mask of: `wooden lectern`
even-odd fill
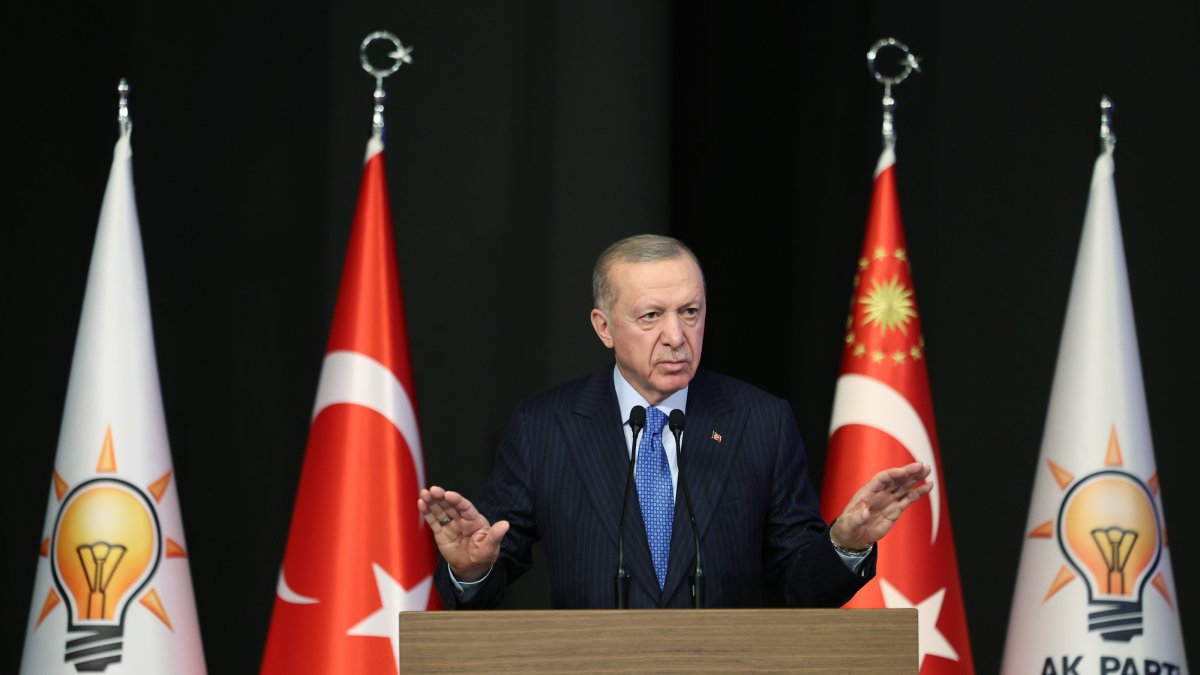
[[[873,675],[914,675],[918,672],[917,615],[916,609],[724,609],[672,610],[465,611],[400,613],[399,660],[400,673],[448,673],[649,672],[703,673],[710,672],[772,672]]]

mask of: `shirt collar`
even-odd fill
[[[628,424],[628,416],[631,409],[634,405],[650,406],[643,396],[636,391],[623,376],[618,367],[614,365],[613,374],[614,385],[621,417],[623,424]],[[678,409],[686,413],[686,406],[688,387],[684,388],[672,394],[656,406],[668,416],[673,409]]]

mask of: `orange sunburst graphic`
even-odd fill
[[[1161,571],[1154,576],[1151,582],[1154,586],[1166,600],[1169,606],[1174,610],[1174,604],[1172,600],[1171,594],[1167,588],[1165,578]]]
[[[169,469],[168,472],[161,478],[151,483],[147,488],[155,498],[155,501],[160,503],[170,483],[172,473]]]
[[[1054,595],[1069,583],[1077,577],[1067,565],[1063,565],[1060,569],[1055,578],[1048,589],[1046,594],[1043,599],[1044,602]]]
[[[53,484],[58,510],[51,536],[40,542],[39,555],[50,560],[54,586],[49,590],[37,623],[37,628],[61,604],[67,605],[69,630],[110,633],[122,630],[126,612],[135,600],[163,623],[169,630],[173,630],[168,612],[155,588],[150,585],[163,559],[186,558],[185,548],[174,539],[163,536],[155,504],[161,501],[170,484],[171,470],[143,489],[116,476],[118,452],[110,425],[106,430],[96,465],[95,476],[72,486],[55,470]]]
[[[1124,461],[1117,430],[1113,424],[1103,456],[1103,468],[1078,476],[1071,470],[1047,459],[1046,466],[1062,493],[1058,518],[1040,523],[1029,534],[1029,538],[1056,539],[1066,561],[1048,587],[1042,603],[1049,602],[1058,592],[1078,577],[1087,585],[1088,604],[1101,610],[1089,616],[1089,630],[1099,632],[1104,640],[1126,642],[1141,634],[1142,591],[1148,585],[1156,589],[1173,610],[1174,602],[1158,567],[1166,543],[1156,501],[1158,491],[1157,473],[1143,480],[1124,470]],[[1104,622],[1096,618],[1115,611],[1132,617]]]
[[[1042,538],[1049,539],[1054,537],[1053,521],[1046,521],[1032,530],[1028,536],[1031,538]]]
[[[152,588],[147,593],[143,595],[139,602],[148,609],[161,621],[169,628],[173,628],[161,600],[158,595],[156,590]]]
[[[40,627],[45,618],[49,615],[51,611],[61,603],[61,600],[55,590],[51,589],[48,593],[36,623],[36,627]]]
[[[186,552],[182,546],[177,542],[169,538],[166,541],[166,556],[169,558],[173,558],[186,557]]]
[[[1056,464],[1052,460],[1046,459],[1047,465],[1060,489],[1066,489],[1074,480],[1074,475]]]
[[[111,425],[107,429],[101,452],[96,469],[96,473],[113,473],[117,472],[115,453],[112,440]]]
[[[1111,429],[1104,465],[1107,467],[1119,467],[1124,466],[1123,459],[1115,426],[1114,424]]]
[[[71,486],[64,480],[61,478],[56,469],[53,473],[53,478],[56,495],[56,499],[61,502],[64,496]]]

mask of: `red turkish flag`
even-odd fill
[[[441,608],[431,584],[436,555],[433,540],[417,509],[418,492],[425,479],[413,392],[413,381],[386,186],[382,142],[371,140],[325,359],[262,667],[262,673],[394,673],[398,671],[398,612]]]
[[[840,514],[855,492],[879,470],[921,460],[932,467],[933,492],[908,509],[880,545],[876,577],[845,606],[850,607],[918,607],[920,671],[923,675],[974,672],[930,394],[923,339],[895,187],[895,156],[889,148],[880,156],[862,253],[858,266],[844,346],[842,368],[835,395],[831,434],[821,500],[822,512],[829,521]]]

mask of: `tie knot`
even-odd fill
[[[652,435],[661,435],[666,424],[667,420],[667,416],[658,408],[654,406],[647,407],[647,419],[645,431]]]

